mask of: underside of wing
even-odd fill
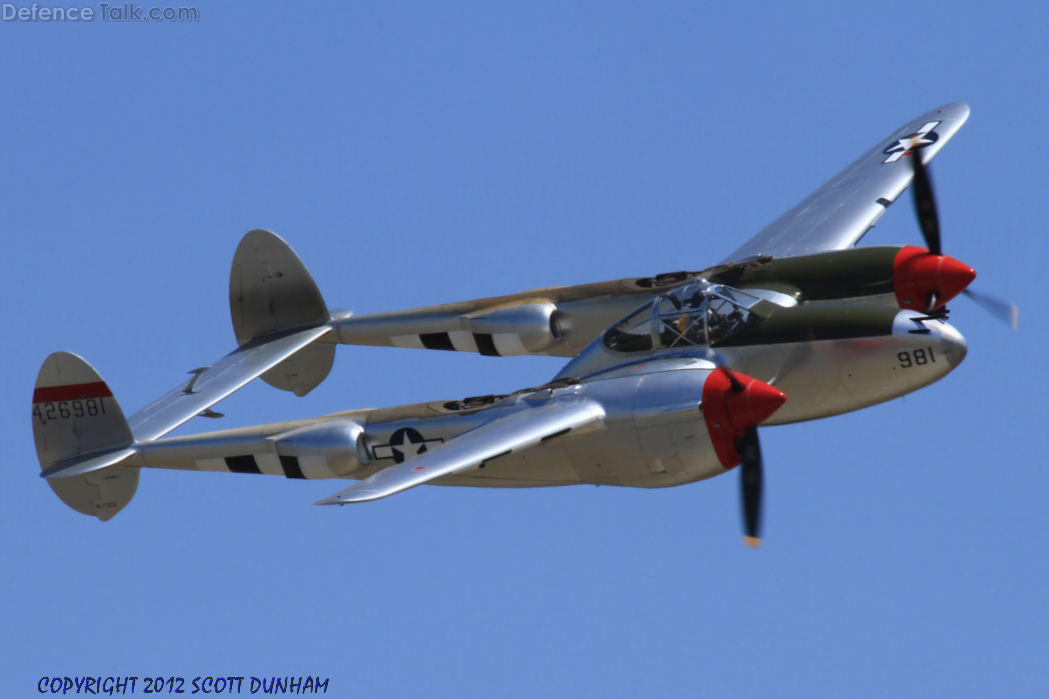
[[[952,103],[933,110],[900,127],[793,208],[783,214],[723,260],[728,264],[756,256],[790,257],[844,249],[856,244],[909,185],[913,176],[913,169],[908,159],[919,153],[923,163],[929,162],[961,127],[969,117],[969,107],[962,103]]]
[[[493,420],[408,460],[377,472],[368,478],[316,503],[324,505],[348,504],[379,499],[434,480],[480,466],[486,461],[536,445],[546,438],[585,428],[599,428],[603,423],[604,411],[600,404],[585,400],[562,401],[556,400],[539,407],[530,407],[525,403],[515,412]]]

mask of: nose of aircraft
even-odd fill
[[[942,375],[955,368],[963,361],[967,354],[967,344],[965,339],[956,328],[943,319],[931,319],[924,314],[905,309],[898,312],[894,323],[893,334],[899,339],[902,348],[908,348],[915,351],[927,348],[933,351],[934,355],[927,365],[930,369],[940,367],[943,371]],[[925,355],[922,355],[923,360],[914,359],[919,366],[926,366],[924,359]],[[940,365],[940,358],[946,359],[947,367]]]
[[[962,335],[955,327],[944,321],[937,324],[937,330],[940,340],[943,354],[945,355],[952,369],[956,367],[963,361],[967,354],[967,343],[965,339]]]

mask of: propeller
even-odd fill
[[[928,171],[922,160],[920,151],[915,151],[910,154],[914,172],[912,184],[913,188],[915,209],[921,231],[924,238],[930,254],[937,255],[942,255],[939,220],[937,208]]]
[[[741,501],[744,519],[744,540],[747,545],[756,548],[760,546],[760,528],[762,500],[763,467],[759,440],[756,426],[752,425],[745,428],[742,436],[737,438],[734,445],[741,458],[740,480],[741,490]],[[725,366],[723,355],[718,354],[716,357],[719,368],[729,380],[731,389],[735,394],[743,393],[748,387]]]
[[[723,356],[711,350],[709,355],[717,366],[705,382],[703,396],[703,413],[717,457],[726,469],[740,464],[741,503],[743,511],[744,541],[751,547],[759,547],[762,501],[763,465],[757,427],[777,410],[787,400],[784,393],[766,383],[726,368]]]
[[[963,293],[978,305],[994,317],[1010,326],[1014,330],[1018,329],[1018,307],[1014,304],[984,292],[977,292],[967,288]]]
[[[744,520],[744,542],[755,548],[761,545],[760,531],[763,489],[763,465],[757,429],[754,425],[745,429],[744,436],[737,440],[736,446],[741,458],[741,497]]]
[[[1016,329],[1018,325],[1018,309],[1016,305],[987,293],[971,291],[967,286],[975,276],[975,271],[957,260],[943,254],[938,212],[928,168],[922,161],[921,152],[916,150],[909,153],[914,173],[912,182],[915,210],[921,232],[928,249],[925,255],[911,255],[909,259],[898,261],[897,266],[911,265],[910,276],[915,280],[908,292],[914,292],[931,284],[934,288],[924,293],[924,311],[932,313],[960,292],[964,292],[968,297],[996,318]],[[901,305],[909,307],[903,303],[904,292],[900,295]],[[920,277],[924,284],[916,281]]]

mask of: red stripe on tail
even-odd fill
[[[112,397],[112,393],[105,382],[100,381],[96,382],[60,386],[39,387],[34,390],[33,403],[68,401],[73,400]]]

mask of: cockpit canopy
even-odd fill
[[[696,346],[713,346],[745,327],[751,319],[750,309],[761,299],[734,288],[700,279],[672,290],[657,297],[608,330],[603,337],[605,346],[616,352],[632,352]]]

